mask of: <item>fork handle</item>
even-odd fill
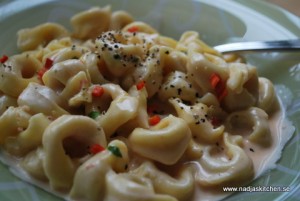
[[[231,43],[215,46],[214,48],[218,51],[222,53],[238,52],[253,51],[300,51],[300,39],[296,39],[292,40],[285,40],[267,41],[263,41],[243,42]]]

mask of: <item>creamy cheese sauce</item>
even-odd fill
[[[272,142],[270,146],[266,148],[263,148],[253,143],[246,139],[244,139],[244,149],[248,156],[252,159],[254,167],[255,174],[255,178],[261,176],[264,172],[268,170],[276,167],[276,161],[280,158],[283,147],[290,138],[294,131],[294,128],[291,122],[287,120],[284,112],[280,111],[273,114],[269,119],[269,123],[272,135]],[[27,172],[20,167],[19,160],[15,158],[11,158],[11,156],[1,151],[1,161],[10,167],[11,172],[15,175],[22,179],[47,191],[66,200],[70,200],[67,194],[61,193],[50,189],[48,183],[37,180],[29,176]],[[191,198],[191,201],[198,201],[219,200],[230,195],[231,193],[201,187],[196,184],[195,191],[193,198]]]
[[[276,163],[281,156],[282,151],[284,146],[291,137],[295,129],[291,122],[285,117],[285,111],[279,111],[269,116],[269,123],[271,131],[272,137],[272,142],[270,146],[266,148],[264,146],[263,148],[253,143],[246,139],[244,139],[244,149],[248,156],[252,159],[255,173],[255,179],[259,177],[268,170],[272,169],[276,167]],[[200,187],[195,189],[194,197],[193,197],[192,201],[206,201],[219,200],[228,196],[233,193],[225,192],[211,189],[207,189]]]

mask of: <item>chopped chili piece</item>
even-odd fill
[[[94,155],[105,150],[106,149],[99,144],[94,144],[90,146],[89,151],[90,153]]]
[[[217,97],[220,103],[224,98],[225,97],[226,97],[228,93],[228,92],[225,87],[222,92],[219,94],[218,93],[218,97]]]
[[[210,83],[213,89],[215,90],[218,100],[221,102],[228,93],[227,91],[225,82],[221,79],[220,75],[216,74],[218,73],[213,73],[210,77]]]
[[[45,73],[47,70],[46,68],[42,68],[37,72],[39,80],[41,80],[42,82],[42,78]]]
[[[104,88],[100,86],[95,86],[92,91],[92,96],[95,97],[101,97],[104,93]]]
[[[130,27],[128,30],[128,32],[132,32],[130,33],[137,32],[138,31],[138,27],[136,26],[132,26],[134,27]]]
[[[145,81],[141,81],[136,84],[137,90],[139,90],[143,89],[145,85]]]
[[[44,66],[46,69],[50,69],[51,68],[53,64],[53,60],[49,58],[47,58]]]
[[[108,148],[107,149],[112,152],[115,156],[120,157],[122,157],[122,154],[120,150],[117,146],[108,146]]]
[[[152,127],[153,126],[159,123],[161,119],[159,115],[155,115],[149,118],[149,123]]]
[[[2,63],[4,63],[8,60],[8,56],[7,55],[3,55],[0,59],[1,64]]]
[[[219,82],[220,84],[221,78],[217,73],[213,73],[210,77],[210,82],[211,86],[215,89],[218,84]]]
[[[44,67],[40,69],[37,73],[38,74],[38,78],[42,81],[42,78],[46,71],[50,69],[51,68],[53,64],[53,60],[52,60],[49,58],[47,58],[45,62],[45,63]]]
[[[92,118],[92,119],[96,119],[100,114],[100,113],[96,111],[93,111],[89,113],[88,116]]]

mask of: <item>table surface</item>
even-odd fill
[[[281,7],[296,15],[300,17],[300,0],[266,0],[267,2],[272,3]]]

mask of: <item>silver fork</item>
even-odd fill
[[[222,53],[242,52],[253,51],[266,51],[264,52],[271,51],[300,51],[300,39],[296,39],[292,40],[287,40],[267,41],[261,41],[245,42],[241,42],[231,43],[219,45],[214,47],[217,50]]]

